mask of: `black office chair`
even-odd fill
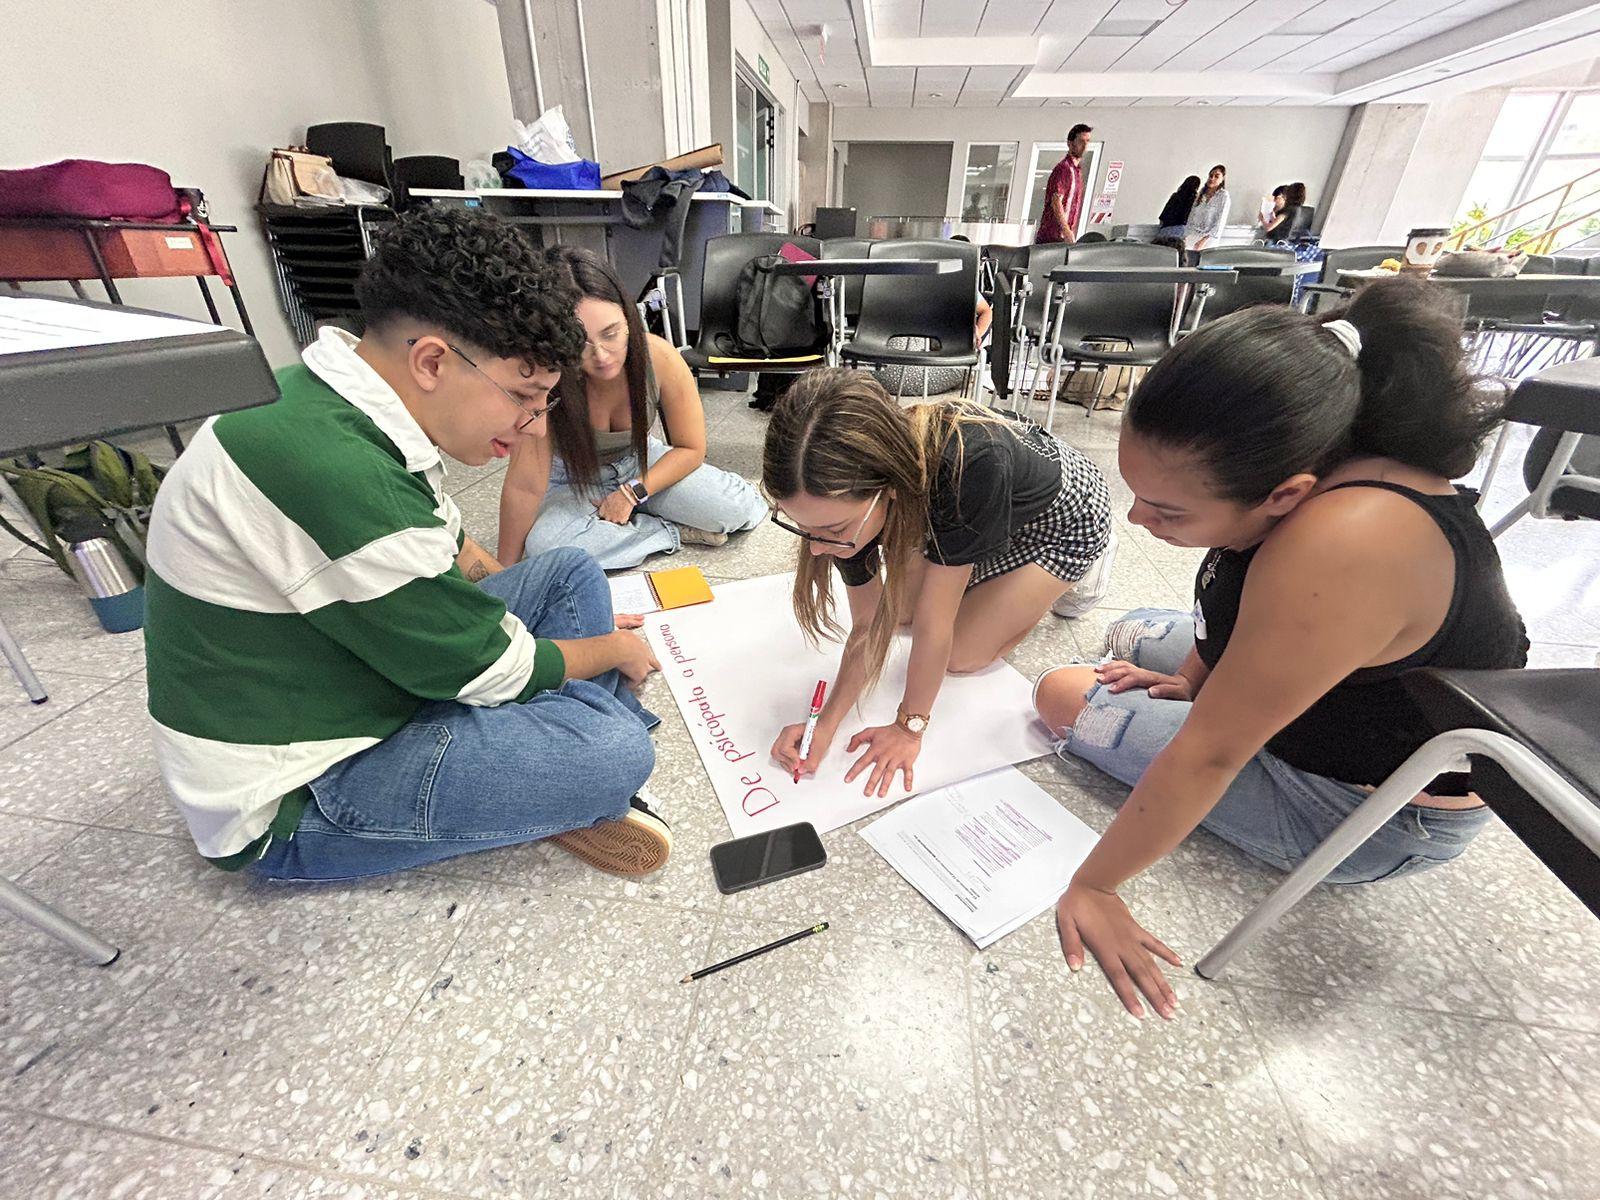
[[[1085,416],[1092,414],[1107,367],[1146,367],[1154,364],[1173,344],[1177,284],[1071,283],[1058,305],[1057,329],[1041,351],[1052,366],[1046,427],[1051,426],[1062,370],[1087,363],[1097,368],[1094,394]],[[1127,266],[1178,267],[1179,258],[1177,249],[1130,241],[1069,246],[1065,264],[1114,268]],[[1104,348],[1107,343],[1122,343],[1119,349]]]
[[[1403,260],[1405,246],[1364,245],[1323,250],[1322,270],[1316,282],[1302,285],[1302,298],[1307,312],[1316,312],[1323,303],[1338,303],[1349,295],[1349,289],[1338,286],[1338,275],[1341,270],[1365,270],[1377,267],[1387,259]]]
[[[409,191],[414,188],[459,190],[465,187],[459,159],[438,155],[417,155],[395,159],[392,165],[395,187],[394,203],[397,208],[407,207],[410,202]]]
[[[1494,447],[1479,493],[1486,498],[1504,453],[1512,422],[1535,426],[1539,429],[1525,455],[1523,469],[1529,495],[1491,525],[1491,536],[1498,537],[1523,517],[1567,516],[1600,519],[1600,359],[1585,358],[1555,366],[1520,382],[1510,397],[1505,414],[1506,422]]]
[[[859,319],[864,281],[865,276],[842,276],[833,281],[834,285],[843,287],[843,306],[846,319],[846,329],[838,331],[841,337],[847,337]],[[832,237],[821,241],[823,259],[858,259],[868,257],[872,243],[871,239],[847,237]]]
[[[1440,773],[1456,771],[1470,763],[1471,789],[1589,910],[1600,917],[1600,734],[1592,718],[1600,708],[1600,669],[1482,671],[1418,670],[1402,676],[1403,685],[1436,733],[1377,788],[1266,898],[1197,963],[1195,970],[1204,978],[1217,980],[1233,957],[1273,924]]]
[[[798,374],[825,363],[831,334],[819,303],[818,340],[812,347],[779,360],[744,355],[735,342],[738,318],[736,285],[742,269],[754,258],[777,254],[785,243],[821,258],[821,246],[817,239],[781,233],[738,233],[708,238],[705,244],[701,292],[700,323],[695,343],[681,350],[694,375],[714,374],[720,377],[747,372],[783,375]]]
[[[306,144],[310,152],[328,157],[339,175],[388,188],[392,194],[395,189],[392,152],[386,141],[384,126],[361,122],[330,122],[307,127]]]
[[[1283,240],[1292,241],[1302,236],[1310,233],[1316,214],[1315,205],[1302,205],[1291,222],[1288,229],[1283,236]]]
[[[1038,389],[1040,371],[1046,366],[1040,350],[1050,337],[1056,303],[1062,294],[1062,289],[1049,281],[1049,272],[1066,264],[1070,244],[1048,243],[1026,247],[1012,277],[1015,289],[1009,358],[1015,365],[1018,378],[1018,389],[1028,401]]]
[[[861,315],[854,337],[842,350],[842,357],[847,363],[924,368],[972,368],[978,361],[975,333],[979,247],[967,242],[897,239],[874,242],[869,258],[912,259],[954,259],[963,265],[953,273],[930,276],[865,276]],[[900,348],[889,344],[892,338],[925,340],[927,349]],[[921,382],[926,396],[928,377],[925,369]],[[901,371],[901,391],[905,373]]]
[[[1243,276],[1235,282],[1207,285],[1210,294],[1202,298],[1196,290],[1188,305],[1188,318],[1191,329],[1242,309],[1258,305],[1288,305],[1292,302],[1295,278],[1291,273],[1280,276]],[[1198,266],[1220,268],[1250,266],[1292,266],[1296,260],[1292,250],[1257,246],[1208,248],[1198,251]]]

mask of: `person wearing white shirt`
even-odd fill
[[[1219,164],[1211,169],[1205,186],[1200,192],[1190,212],[1184,237],[1186,248],[1190,250],[1203,249],[1219,241],[1226,223],[1231,199],[1226,188],[1226,167]]]

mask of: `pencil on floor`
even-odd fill
[[[811,927],[687,975],[682,978],[681,983],[694,981],[796,941],[826,930],[829,922],[823,921]]]

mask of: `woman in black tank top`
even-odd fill
[[[1173,849],[1198,823],[1278,868],[1290,870],[1432,733],[1398,682],[1414,667],[1508,668],[1525,665],[1528,641],[1471,493],[1449,482],[1472,468],[1483,439],[1499,420],[1504,394],[1479,389],[1462,362],[1459,320],[1443,310],[1428,285],[1400,278],[1369,285],[1345,311],[1311,317],[1281,308],[1256,308],[1223,318],[1181,342],[1150,373],[1129,404],[1119,450],[1120,468],[1135,497],[1129,519],[1170,544],[1211,547],[1197,574],[1194,614],[1138,612],[1111,628],[1113,662],[1046,673],[1035,692],[1040,715],[1063,737],[1061,749],[1134,784],[1133,793],[1058,902],[1058,923],[1069,966],[1093,952],[1129,1011],[1141,1013],[1139,992],[1165,1017],[1175,999],[1154,958],[1178,959],[1132,918],[1116,889]],[[1330,882],[1367,882],[1434,866],[1458,854],[1488,817],[1462,777],[1442,776],[1330,876]]]

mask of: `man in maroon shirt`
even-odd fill
[[[1068,135],[1068,152],[1055,167],[1048,179],[1042,216],[1036,233],[1035,244],[1063,242],[1072,243],[1075,239],[1075,229],[1081,212],[1086,185],[1082,173],[1082,158],[1087,148],[1092,127],[1081,123],[1073,126]]]

